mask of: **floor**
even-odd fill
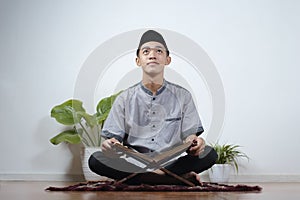
[[[248,183],[248,185],[259,185],[263,187],[263,191],[258,193],[251,193],[229,192],[225,193],[219,192],[48,192],[43,190],[49,186],[66,186],[74,183],[62,182],[37,182],[15,181],[0,181],[0,199],[3,200],[65,200],[80,200],[78,199],[86,200],[107,199],[111,200],[116,199],[137,200],[135,199],[143,200],[152,199],[150,200],[171,199],[187,199],[191,200],[202,199],[215,200],[219,199],[224,200],[255,200],[260,199],[269,200],[296,200],[300,199],[300,183],[260,183],[258,184]]]

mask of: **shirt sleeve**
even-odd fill
[[[113,137],[119,141],[120,142],[122,142],[124,138],[125,134],[125,116],[124,111],[125,113],[125,107],[124,109],[125,102],[123,93],[121,93],[115,100],[113,104],[109,114],[106,120],[105,121],[101,134],[101,136],[108,139]]]
[[[203,126],[198,113],[192,97],[190,93],[191,92],[186,91],[186,93],[184,96],[184,102],[182,110],[183,110],[182,117],[183,117],[182,122],[182,138],[185,138],[189,136],[190,135],[195,134],[198,136],[203,132],[204,132]]]

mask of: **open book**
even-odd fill
[[[138,152],[134,150],[124,146],[122,144],[116,143],[113,146],[116,150],[126,154],[142,162],[147,164],[160,165],[181,154],[189,149],[189,148],[192,144],[192,142],[189,142],[182,144],[175,147],[169,150],[163,152],[159,154],[154,157],[151,157],[145,154],[141,153]]]
[[[184,178],[168,170],[163,167],[161,167],[162,164],[179,155],[186,151],[192,146],[193,142],[189,142],[182,144],[175,147],[170,150],[165,151],[161,153],[154,157],[151,157],[145,154],[140,153],[132,149],[130,149],[118,143],[114,143],[113,147],[116,151],[120,151],[148,165],[149,166],[154,166],[159,167],[162,171],[171,176],[177,179],[190,186],[195,186],[195,184]],[[132,174],[116,182],[116,184],[121,183],[137,175],[139,173],[132,173]]]

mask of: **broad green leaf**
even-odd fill
[[[71,99],[61,104],[54,107],[51,111],[51,117],[55,118],[57,122],[58,122],[65,125],[73,125],[78,123],[82,117],[83,113],[85,113],[85,109],[82,106],[82,102],[78,100]],[[82,113],[80,114],[80,115],[77,113]]]
[[[50,139],[50,142],[55,145],[56,145],[62,142],[65,142],[73,144],[77,144],[81,142],[81,139],[79,135],[76,131],[76,130],[72,129],[74,130],[67,130],[60,133],[54,137]]]
[[[111,102],[111,98],[109,97],[107,97],[103,99],[98,103],[97,107],[97,111],[99,114],[103,114],[108,111],[110,110],[112,104]]]
[[[96,117],[97,122],[99,125],[103,124],[106,119],[108,116],[109,112],[107,112],[103,114],[98,114]]]
[[[122,91],[121,91],[117,93],[108,97],[104,98],[101,100],[100,101],[97,106],[96,109],[99,114],[102,114],[109,113],[110,110],[114,101],[116,98]]]
[[[122,91],[121,91],[117,93],[108,97],[101,99],[96,108],[97,114],[96,112],[97,123],[102,125],[108,116],[109,113],[114,102],[116,98]]]

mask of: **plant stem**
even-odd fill
[[[100,148],[101,142],[101,135],[99,134],[101,134],[99,130],[100,130],[99,127],[98,123],[96,128],[97,128],[98,145]]]
[[[83,142],[85,146],[89,146],[89,143],[85,138],[81,136]]]
[[[82,125],[81,120],[79,123],[83,130],[86,134],[89,140],[93,146],[96,146],[93,141],[85,127]]]

